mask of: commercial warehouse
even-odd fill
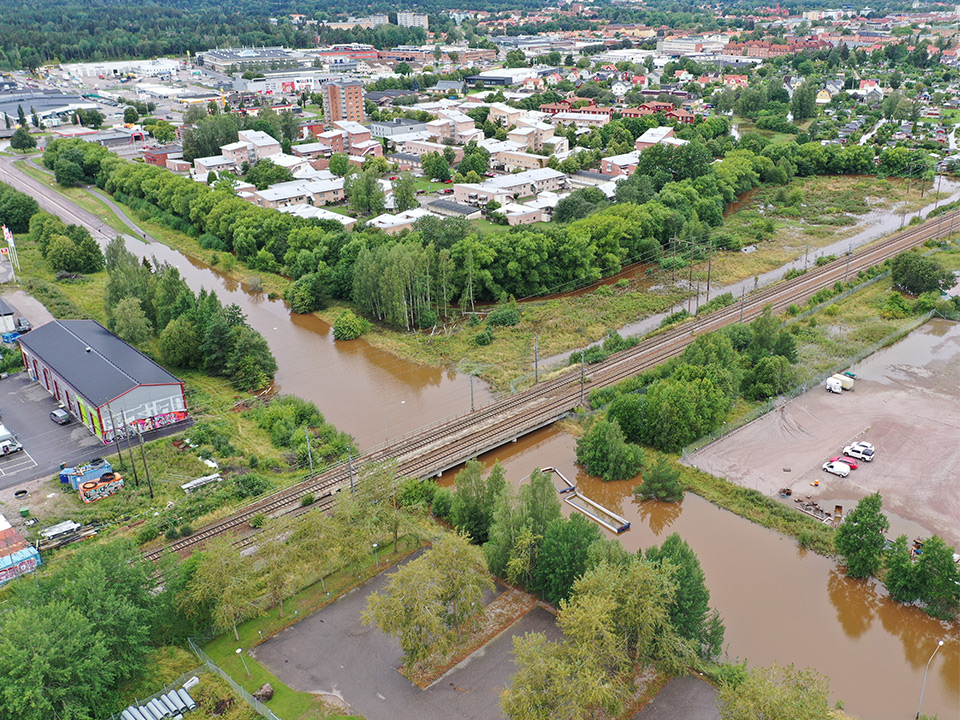
[[[25,366],[31,378],[40,382],[67,411],[85,425],[106,444],[114,442],[118,435],[123,438],[127,430],[142,433],[186,420],[188,416],[182,382],[153,361],[93,320],[54,320],[19,338]]]

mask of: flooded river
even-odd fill
[[[270,300],[267,295],[225,276],[210,266],[159,243],[148,244],[127,238],[127,248],[141,257],[154,257],[177,267],[194,292],[202,287],[216,291],[223,304],[236,303],[247,316],[249,324],[265,336],[278,362],[276,385],[280,392],[295,395],[315,402],[327,419],[340,429],[353,435],[364,451],[384,442],[386,436],[393,438],[440,419],[461,414],[470,408],[471,398],[470,377],[452,371],[406,361],[361,340],[335,343],[329,324],[314,315],[292,315],[282,299]],[[474,405],[479,408],[493,400],[485,382],[474,380]]]
[[[618,537],[631,552],[661,542],[669,533],[679,532],[697,552],[707,578],[712,604],[719,609],[726,624],[726,650],[730,658],[748,659],[751,665],[765,665],[775,661],[813,667],[830,678],[833,700],[843,700],[847,711],[866,720],[914,717],[926,663],[939,639],[946,640],[931,666],[923,702],[923,713],[943,719],[956,718],[960,709],[960,633],[918,611],[892,602],[878,583],[849,580],[837,568],[833,561],[802,550],[793,540],[753,524],[690,493],[679,505],[636,501],[630,493],[635,482],[603,483],[584,474],[575,466],[574,438],[556,429],[546,428],[480,458],[488,466],[500,458],[512,483],[518,483],[536,467],[554,466],[576,483],[585,494],[633,523],[630,530]],[[442,483],[452,483],[454,471],[445,474]]]

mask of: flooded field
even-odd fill
[[[846,513],[861,497],[880,490],[885,510],[891,514],[891,534],[926,535],[936,533],[960,549],[960,484],[955,480],[960,458],[960,324],[934,319],[893,345],[878,352],[851,368],[857,375],[854,391],[839,395],[825,392],[823,387],[814,388],[780,408],[692,455],[689,462],[698,468],[774,497],[780,488],[790,487],[795,495],[814,498],[825,510],[841,503]],[[877,452],[873,462],[864,462],[845,479],[821,471],[822,463],[842,453],[843,447],[856,439],[874,443]]]
[[[127,248],[140,257],[153,257],[176,266],[194,292],[203,287],[215,291],[223,304],[236,303],[246,314],[250,325],[265,336],[278,362],[276,384],[280,392],[295,395],[315,402],[327,419],[356,438],[361,448],[365,450],[384,442],[385,438],[403,434],[445,417],[461,414],[470,408],[471,396],[470,378],[450,370],[410,362],[366,343],[363,339],[338,343],[334,341],[330,325],[316,316],[292,314],[282,299],[274,299],[218,272],[215,268],[159,243],[148,244],[127,239]],[[476,408],[489,403],[492,398],[485,383],[475,379],[473,391]]]
[[[729,657],[747,659],[753,665],[765,665],[775,661],[813,667],[830,677],[833,700],[843,700],[846,711],[867,720],[914,717],[925,665],[939,638],[946,641],[930,668],[923,705],[924,714],[954,719],[960,706],[960,635],[956,627],[951,628],[919,611],[890,601],[879,584],[849,580],[838,571],[833,561],[802,550],[791,540],[718,508],[691,493],[678,505],[636,501],[631,494],[635,481],[603,483],[580,472],[575,464],[574,438],[554,428],[547,428],[480,458],[488,466],[498,459],[505,465],[508,479],[516,485],[536,467],[556,467],[589,497],[632,523],[631,529],[617,537],[631,551],[661,543],[669,533],[678,532],[691,544],[701,560],[712,595],[711,602],[722,614],[727,627],[726,647]],[[452,484],[454,472],[447,472],[440,482]],[[577,512],[563,504],[564,513]]]

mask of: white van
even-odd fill
[[[10,431],[0,424],[0,456],[7,455],[22,450],[23,447]]]

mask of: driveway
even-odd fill
[[[633,720],[719,720],[720,714],[717,704],[718,692],[714,687],[694,676],[687,675],[672,680],[645,706],[634,716]]]
[[[512,638],[528,632],[543,632],[551,639],[560,639],[553,615],[537,607],[504,632],[453,669],[426,690],[420,690],[396,671],[403,657],[398,642],[375,628],[361,625],[360,617],[370,593],[382,589],[388,573],[384,573],[320,611],[294,625],[249,652],[284,682],[299,691],[335,695],[349,705],[352,711],[372,720],[500,720],[499,695],[516,670],[511,659]]]

